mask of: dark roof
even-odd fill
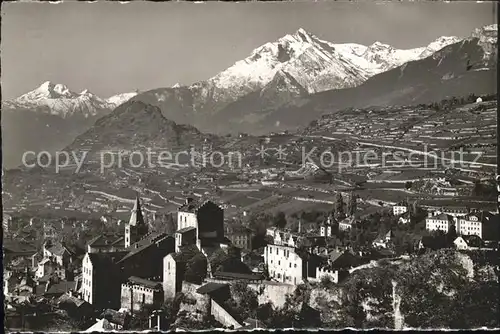
[[[252,233],[252,230],[245,226],[240,224],[234,224],[226,227],[226,232],[229,234],[248,234]]]
[[[332,250],[332,251],[328,253],[328,258],[329,256],[330,261],[334,262],[343,255],[343,252],[335,251],[337,250]]]
[[[217,269],[221,272],[227,273],[240,274],[248,274],[252,273],[251,269],[244,263],[242,262],[240,258],[227,258],[227,259],[223,261]]]
[[[57,299],[58,304],[65,303],[71,303],[75,305],[77,307],[79,307],[85,304],[91,305],[85,301],[74,296],[70,296],[70,295],[66,293]]]
[[[187,198],[188,202],[184,204],[180,207],[179,206],[178,211],[185,212],[196,212],[201,205],[201,203],[193,198]]]
[[[108,268],[109,270],[109,266],[115,264],[127,254],[127,252],[120,251],[122,252],[115,252],[93,253],[88,253],[93,266],[95,267]]]
[[[482,239],[479,236],[475,235],[463,235],[461,236],[468,246],[477,247],[481,246],[483,242],[482,243]]]
[[[210,282],[206,284],[197,289],[196,292],[200,294],[210,294],[210,293],[215,291],[229,286],[228,284],[217,283],[213,282]]]
[[[124,240],[123,236],[114,234],[115,233],[104,233],[94,238],[90,241],[88,245],[92,247],[105,247],[114,246],[124,242]]]
[[[76,286],[76,282],[72,281],[61,281],[61,282],[51,285],[47,291],[46,294],[57,294],[61,293],[62,294],[75,289]]]
[[[36,249],[31,245],[25,242],[20,241],[16,240],[4,240],[3,246],[4,252],[9,253],[27,253],[31,255],[36,253]]]
[[[45,283],[38,284],[35,288],[35,293],[37,296],[41,296],[45,293],[46,289],[47,282],[43,282]],[[47,274],[46,276],[48,276]]]
[[[128,278],[128,281],[133,284],[141,285],[151,289],[157,289],[162,287],[162,283],[148,280],[146,279],[135,276],[132,276]]]
[[[47,247],[47,251],[48,251],[53,254],[59,256],[63,255],[65,251],[71,254],[73,253],[64,245],[60,243],[57,243],[49,247]]]
[[[197,200],[193,199],[191,202],[187,203],[178,208],[178,211],[185,212],[196,212],[202,207],[205,205],[210,203],[214,205],[219,206],[212,201],[210,200],[201,201],[203,200]]]
[[[131,245],[131,246],[124,257],[118,261],[119,263],[123,262],[133,256],[147,249],[152,246],[156,245],[156,242],[169,238],[174,238],[169,236],[165,233],[150,233],[135,243]]]
[[[181,233],[181,234],[189,231],[197,229],[195,227],[189,226],[190,227],[186,227],[182,229],[176,231],[176,233]]]
[[[259,280],[263,280],[264,276],[261,274],[247,274],[239,273],[221,272],[217,271],[214,275],[214,277],[219,278],[238,279]]]

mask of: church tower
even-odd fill
[[[131,212],[131,216],[129,222],[125,226],[125,247],[127,248],[136,242],[142,237],[147,234],[148,228],[144,220],[144,217],[142,213],[139,196],[137,196],[135,201],[134,206]]]

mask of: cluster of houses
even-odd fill
[[[140,200],[137,198],[122,235],[102,233],[91,240],[82,255],[58,241],[45,241],[41,254],[31,249],[13,251],[6,247],[6,258],[11,267],[15,266],[14,255],[28,260],[17,265],[17,270],[7,270],[4,276],[4,293],[6,297],[28,300],[34,296],[56,299],[61,305],[71,305],[79,316],[95,316],[97,310],[100,315],[95,324],[88,330],[127,329],[134,314],[146,308],[159,310],[163,303],[185,289],[188,280],[187,275],[190,265],[195,258],[207,258],[207,276],[197,283],[197,293],[210,306],[205,309],[226,327],[245,328],[253,319],[238,319],[225,304],[227,287],[230,281],[243,279],[256,284],[268,284],[294,286],[309,281],[320,281],[327,277],[331,282],[338,283],[346,277],[353,268],[363,263],[365,254],[355,254],[351,250],[330,246],[327,239],[332,238],[334,222],[338,224],[339,230],[348,230],[355,221],[352,214],[335,220],[331,214],[319,227],[318,231],[304,233],[299,222],[298,232],[293,233],[274,227],[268,228],[266,233],[270,240],[263,249],[262,256],[254,259],[258,266],[253,270],[244,264],[247,253],[238,260],[247,269],[237,270],[230,266],[211,268],[209,258],[219,250],[227,250],[232,246],[242,249],[252,249],[252,233],[248,228],[236,225],[225,226],[223,208],[211,201],[202,201],[189,198],[177,210],[177,229],[173,235],[159,232],[150,232],[142,212]],[[488,237],[490,229],[494,227],[493,217],[490,213],[448,208],[430,213],[426,220],[426,229],[448,231],[454,224],[458,236],[454,243],[458,249],[468,249],[481,246],[481,240]],[[399,216],[402,223],[410,222],[410,207],[405,203],[399,203],[393,207],[394,215]],[[393,237],[392,231],[379,235],[373,242],[374,249],[386,250]],[[162,329],[159,319],[154,328]]]
[[[224,209],[211,201],[197,201],[189,197],[177,211],[177,229],[173,236],[157,232],[150,232],[142,212],[140,200],[137,198],[129,220],[125,225],[123,235],[103,233],[97,236],[89,242],[83,256],[78,256],[62,243],[47,241],[44,245],[42,255],[31,249],[25,254],[11,254],[27,258],[33,263],[18,275],[8,271],[4,283],[6,296],[12,296],[18,303],[24,294],[26,301],[35,296],[64,299],[65,303],[72,302],[79,309],[89,311],[89,316],[97,311],[102,313],[95,325],[91,327],[92,331],[111,329],[127,329],[131,315],[146,308],[159,309],[166,299],[173,297],[182,290],[188,265],[195,255],[208,258],[219,249],[227,249],[231,244],[243,249],[251,247],[251,231],[243,226],[232,225],[224,228]],[[262,280],[261,275],[250,272],[224,272],[224,270],[214,273],[208,268],[210,278],[227,281],[237,279]],[[224,308],[218,304],[211,313],[215,313],[223,324],[231,323]],[[238,327],[244,327],[246,322],[240,321]],[[9,291],[10,287],[15,287],[16,291]]]
[[[428,209],[427,217],[425,219],[425,226],[427,231],[441,231],[448,234],[453,228],[458,236],[454,242],[458,249],[471,249],[480,248],[486,242],[498,240],[498,222],[494,214],[487,211],[483,211],[471,209],[464,207],[443,207],[441,208]],[[405,224],[410,222],[411,216],[409,209],[409,205],[404,201],[393,206],[393,214],[399,217],[399,222]]]

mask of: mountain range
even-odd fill
[[[103,99],[86,90],[80,93],[71,92],[65,85],[47,82],[14,100],[3,102],[4,162],[6,166],[19,165],[20,157],[25,150],[53,150],[64,147],[87,130],[86,135],[104,130],[99,122],[91,129],[98,118],[105,117],[110,122],[123,112],[120,105],[126,101],[139,102],[132,110],[148,105],[157,107],[156,111],[161,111],[163,118],[176,124],[189,124],[203,131],[219,133],[243,131],[256,134],[299,127],[327,112],[333,112],[342,108],[376,105],[421,103],[438,100],[452,95],[487,94],[495,91],[497,24],[474,30],[470,38],[441,37],[424,47],[403,50],[378,42],[368,46],[353,43],[335,44],[320,39],[302,29],[256,48],[249,56],[211,78],[191,85],[160,88],[140,93],[127,93]],[[129,125],[137,133],[141,128]],[[127,133],[132,134],[127,128],[122,130]]]

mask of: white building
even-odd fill
[[[393,212],[394,216],[400,215],[405,213],[409,210],[408,209],[407,205],[398,204],[398,205],[393,206]]]
[[[339,230],[341,230],[343,231],[351,229],[353,224],[355,223],[354,217],[349,217],[344,219],[339,222]]]
[[[464,235],[476,235],[483,239],[483,234],[487,224],[490,223],[490,215],[484,214],[484,212],[475,212],[462,217],[458,217],[457,222],[458,222],[457,227],[457,233]]]
[[[324,237],[331,237],[332,233],[332,220],[330,216],[329,216],[326,222],[323,223],[320,228],[320,235]]]
[[[303,279],[307,277],[307,262],[303,255],[298,254],[295,248],[281,245],[267,245],[264,254],[264,259],[267,266],[270,277],[280,282],[297,285],[303,283]]]
[[[453,221],[452,217],[446,214],[442,213],[437,213],[435,214],[429,213],[429,215],[426,219],[426,229],[430,231],[436,230],[440,230],[446,233],[449,231],[450,227],[453,223]]]

